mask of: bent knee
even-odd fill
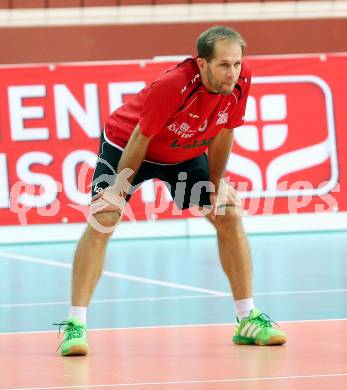
[[[114,230],[119,222],[121,216],[119,212],[115,211],[110,212],[102,212],[94,215],[89,218],[89,223],[88,228],[92,230],[94,234],[107,235],[105,236],[112,234]]]
[[[235,208],[231,206],[227,206],[223,211],[223,213],[217,213],[215,220],[211,221],[219,232],[223,232],[225,230],[236,229],[242,226],[241,216],[237,210],[235,210]]]

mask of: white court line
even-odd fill
[[[92,300],[91,304],[106,303],[112,303],[133,302],[153,301],[174,300],[196,299],[198,298],[216,298],[220,296],[212,295],[189,295],[187,296],[171,296],[153,297],[131,298],[107,299]],[[56,302],[48,302],[26,303],[4,304],[0,304],[0,308],[15,307],[25,307],[59,305],[70,305],[71,301],[58,301]],[[225,296],[232,296],[228,293],[225,293]]]
[[[132,302],[152,302],[156,301],[177,300],[202,299],[212,299],[230,297],[232,296],[230,292],[218,295],[193,295],[171,296],[142,297],[128,298],[100,299],[92,300],[91,304],[113,303]],[[347,293],[347,289],[328,289],[324,290],[305,290],[283,291],[262,292],[254,293],[254,296],[265,296],[288,295],[322,294],[335,293]],[[5,304],[0,304],[0,308],[8,308],[33,307],[48,306],[69,305],[71,301],[54,301],[50,302],[19,303]]]
[[[103,275],[113,278],[129,280],[148,284],[159,285],[166,287],[170,287],[179,289],[204,293],[219,296],[224,296],[224,292],[207,289],[169,282],[153,279],[135,276],[119,273],[108,271],[104,271]],[[28,262],[40,264],[62,268],[66,268],[71,269],[72,265],[67,263],[45,259],[28,256],[5,252],[0,252],[0,257],[7,259],[13,259]]]
[[[284,291],[264,292],[262,292],[254,293],[255,296],[262,296],[281,295],[291,295],[312,294],[316,294],[337,293],[343,293],[347,292],[347,289],[324,289],[320,290],[302,290]]]
[[[94,328],[88,329],[88,332],[100,331],[129,330],[155,329],[168,328],[180,328],[199,327],[222,326],[234,326],[234,323],[208,323],[204,324],[184,324],[166,325],[144,326],[127,327],[105,328]],[[347,318],[337,318],[333,319],[321,319],[299,320],[289,320],[279,321],[276,323],[281,324],[294,323],[298,324],[303,323],[330,322],[334,322],[347,321]],[[57,331],[52,330],[41,330],[39,331],[31,331],[9,332],[0,332],[0,335],[4,335],[29,334],[54,333]]]
[[[203,384],[245,382],[270,381],[290,380],[297,379],[327,378],[336,377],[343,377],[347,376],[347,373],[333,373],[331,374],[321,374],[284,376],[266,377],[244,378],[234,378],[224,379],[204,380],[169,381],[155,382],[144,382],[117,384],[108,384],[92,385],[94,389],[100,388],[117,387],[136,387],[147,386],[168,385],[191,384]],[[79,389],[90,388],[90,385],[74,385],[76,386],[62,387],[61,386],[55,387],[46,387],[24,388],[14,388],[2,389],[5,390],[38,390],[71,389]]]

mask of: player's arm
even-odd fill
[[[145,157],[147,151],[148,145],[152,137],[143,135],[140,129],[139,123],[135,128],[123,152],[117,168],[117,174],[121,174],[125,169],[129,169],[133,172],[128,179],[130,185],[134,178],[134,177],[138,170]],[[115,186],[118,184],[116,179]]]
[[[233,141],[233,132],[229,129],[222,129],[214,138],[209,146],[208,150],[209,162],[210,175],[210,179],[217,189],[219,184],[220,179],[224,177],[224,174],[231,149]]]
[[[137,172],[146,154],[149,143],[152,137],[158,134],[164,126],[167,121],[177,110],[180,106],[183,98],[179,88],[180,82],[167,80],[167,78],[163,77],[154,82],[151,86],[148,91],[140,113],[139,123],[134,130],[123,152],[117,168],[117,177],[114,185],[94,197],[91,210],[92,214],[107,211],[113,211],[122,212],[125,205],[125,198],[131,183]]]
[[[125,198],[131,186],[131,184],[139,168],[145,157],[151,136],[142,135],[139,124],[135,128],[123,152],[117,168],[117,173],[115,183],[111,186],[107,188],[102,192],[93,197],[91,213],[96,214],[100,212],[111,211],[117,211],[121,212],[125,204]]]
[[[215,192],[210,193],[210,199],[212,207],[212,217],[215,217],[217,206],[217,199],[218,191],[222,190],[219,185],[224,182],[225,171],[227,163],[233,143],[233,131],[229,129],[222,129],[213,140],[208,149],[208,155],[210,174],[210,181],[214,184]],[[238,202],[236,191],[231,187],[229,186],[227,190],[227,196],[225,197],[227,204],[234,205]]]

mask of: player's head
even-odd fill
[[[197,40],[196,44],[198,53],[198,57],[197,61],[200,71],[202,82],[209,91],[227,95],[232,93],[239,77],[244,49],[246,45],[245,41],[239,33],[230,28],[222,26],[215,26],[201,33]]]

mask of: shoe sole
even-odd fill
[[[267,342],[266,343],[245,337],[239,336],[234,336],[232,341],[236,344],[241,345],[254,345],[265,346],[278,345],[282,345],[286,343],[286,338],[287,337],[278,335],[276,336],[271,336]]]
[[[88,347],[84,345],[73,345],[75,346],[71,346],[68,350],[64,351],[61,352],[61,355],[64,356],[84,356],[88,354]]]

